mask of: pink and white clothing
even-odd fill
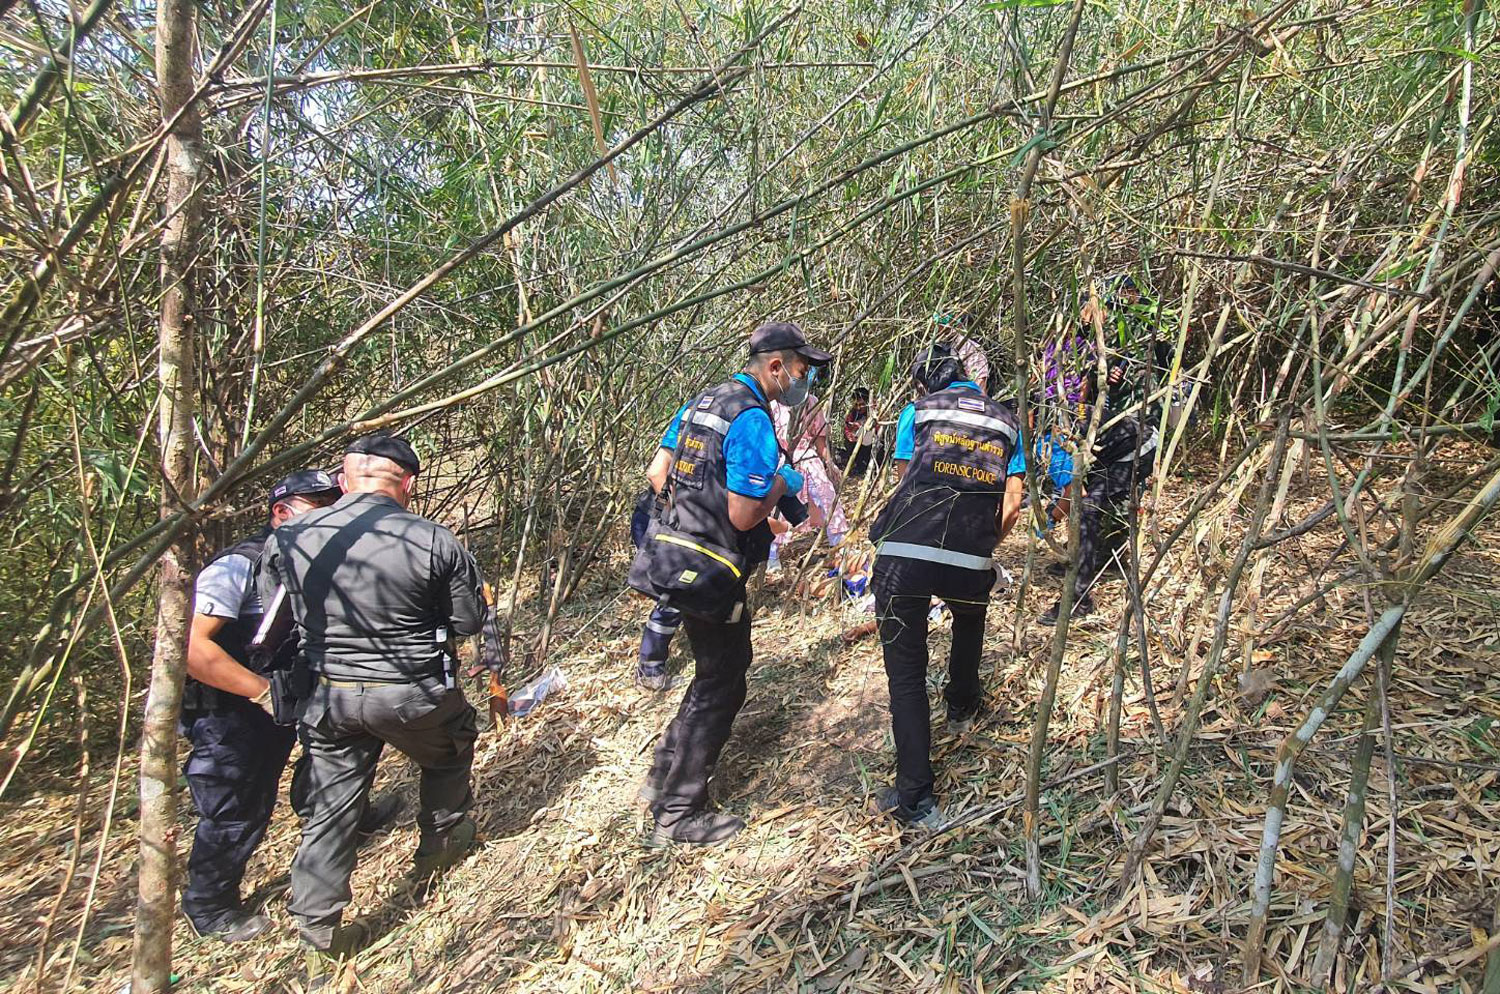
[[[954,347],[955,353],[964,366],[970,380],[978,384],[983,392],[987,391],[991,368],[982,346],[971,338],[960,336],[956,341]]]
[[[811,394],[803,406],[794,410],[773,400],[770,405],[778,442],[790,455],[792,467],[804,475],[804,486],[798,497],[808,506],[809,517],[801,526],[778,535],[773,546],[772,557],[776,557],[785,540],[796,531],[822,528],[826,520],[829,546],[839,544],[849,529],[845,514],[837,499],[837,493],[828,468],[821,453],[828,452],[828,419],[821,400]]]

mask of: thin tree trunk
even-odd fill
[[[141,746],[140,797],[140,863],[131,988],[132,994],[163,994],[170,986],[172,924],[175,901],[176,795],[177,761],[176,722],[180,710],[189,617],[193,534],[187,529],[169,546],[161,562],[156,638]],[[195,496],[196,478],[192,463],[192,426],[195,391],[192,269],[197,237],[197,191],[201,170],[201,117],[191,108],[176,121],[167,140],[168,185],[165,212],[169,220],[162,234],[160,271],[162,298],[159,330],[159,440],[162,462],[161,516],[174,517]],[[196,8],[192,0],[166,0],[158,7],[157,64],[162,120],[171,123],[192,96],[196,41]]]
[[[1392,653],[1399,638],[1400,624],[1410,602],[1403,602],[1386,610],[1333,680],[1295,732],[1284,739],[1277,753],[1273,785],[1266,811],[1258,864],[1253,886],[1251,913],[1244,947],[1243,982],[1248,988],[1258,980],[1274,879],[1275,862],[1297,760],[1350,686],[1376,652]]]
[[[1027,863],[1027,888],[1033,899],[1040,894],[1040,859],[1037,838],[1037,816],[1040,788],[1040,773],[1045,751],[1047,729],[1054,700],[1078,566],[1078,560],[1075,554],[1066,577],[1047,676],[1034,727],[1028,769],[1028,783],[1023,821]],[[1024,427],[1027,417],[1024,384],[1025,326],[1025,245],[1023,236],[1031,185],[1045,150],[1040,141],[1033,143],[1011,204],[1012,234],[1012,275],[1015,298],[1015,330],[1019,417]],[[1084,5],[1082,0],[1076,0],[1054,65],[1047,98],[1039,119],[1040,133],[1045,134],[1051,123],[1051,114],[1056,104],[1071,56]],[[1070,536],[1076,547],[1081,502],[1075,500],[1070,519]],[[1098,410],[1093,417],[1089,439],[1098,423]],[[1032,446],[1032,438],[1022,435],[1021,444]],[[1033,501],[1037,499],[1036,482],[1032,479]],[[1086,459],[1080,473],[1086,472]]]
[[[1311,971],[1312,980],[1322,989],[1326,989],[1336,959],[1348,913],[1359,841],[1363,830],[1369,772],[1376,741],[1375,731],[1380,715],[1380,694],[1371,681],[1361,735],[1352,764],[1351,780],[1344,809],[1337,860],[1328,910],[1321,936],[1319,949]],[[1380,648],[1382,658],[1394,651],[1394,641],[1389,641]]]

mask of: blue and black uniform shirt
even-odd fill
[[[770,493],[779,461],[779,448],[773,424],[765,408],[746,408],[733,421],[725,435],[722,448],[726,469],[726,486],[730,492],[760,501]],[[662,449],[675,450],[680,429],[688,409],[690,401],[680,408],[667,427],[661,442]],[[741,372],[733,378],[748,386],[761,401],[767,400],[756,379]]]

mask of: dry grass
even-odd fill
[[[415,841],[413,768],[389,757],[376,789],[401,791],[409,801],[398,828],[362,853],[350,913],[377,933],[333,990],[398,992],[515,991],[1223,991],[1232,989],[1275,746],[1363,633],[1364,605],[1356,590],[1341,591],[1260,646],[1250,662],[1263,695],[1239,696],[1233,664],[1209,709],[1190,771],[1139,878],[1116,887],[1123,851],[1162,766],[1136,681],[1128,687],[1121,797],[1107,798],[1095,773],[1044,794],[1044,898],[1027,901],[1020,871],[1019,802],[989,820],[936,838],[876,878],[871,872],[903,846],[898,830],[867,812],[869,795],[891,775],[884,681],[877,639],[841,637],[861,620],[831,605],[811,612],[772,589],[757,620],[750,697],[720,766],[715,791],[723,808],[747,817],[750,828],[729,848],[662,852],[641,846],[648,819],[633,797],[655,736],[676,707],[676,696],[637,692],[630,680],[643,605],[616,592],[617,569],[568,608],[554,652],[572,686],[528,717],[481,735],[474,777],[483,845],[420,904],[400,885]],[[1494,593],[1500,564],[1491,521],[1414,609],[1399,649],[1392,713],[1398,754],[1397,962],[1432,954],[1437,960],[1406,979],[1410,990],[1475,990],[1483,959],[1463,961],[1488,928],[1500,855],[1500,737],[1500,611]],[[1299,768],[1281,851],[1263,991],[1304,990],[1324,910],[1350,756],[1366,689],[1362,683],[1346,699]],[[936,732],[940,798],[951,816],[1020,795],[1033,703],[1039,690],[1048,631],[1028,624],[1019,651],[1009,651],[1014,591],[996,600],[985,664],[992,716],[961,740]],[[31,989],[38,937],[69,862],[74,795],[58,789],[6,807],[3,825],[0,965],[15,990]],[[283,906],[287,866],[296,841],[295,817],[283,805],[246,883],[279,926],[266,941],[238,950],[177,933],[179,991],[297,991],[301,963]],[[1109,657],[1123,586],[1103,588],[1100,615],[1081,624],[1069,645],[1048,773],[1055,779],[1102,758]],[[123,809],[110,837],[71,990],[118,991],[128,959],[134,822]],[[1385,901],[1386,767],[1377,749],[1351,925],[1333,987],[1348,991],[1376,978]],[[1204,574],[1185,551],[1151,604],[1156,688],[1169,729],[1178,714],[1172,691],[1202,610]],[[1338,541],[1336,524],[1280,547],[1258,593],[1261,619],[1275,619]],[[94,823],[84,832],[83,862],[63,901],[44,990],[59,990],[99,841]],[[1025,613],[1039,613],[1055,593],[1055,581],[1033,583]],[[1288,506],[1289,522],[1317,505],[1310,488]],[[1014,542],[1004,556],[1019,576],[1024,551]]]

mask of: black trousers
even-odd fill
[[[470,774],[477,731],[475,713],[460,690],[448,690],[437,677],[412,684],[317,685],[298,729],[308,761],[306,775],[292,798],[303,820],[301,841],[291,866],[292,897],[288,908],[303,925],[335,925],[351,897],[349,881],[356,862],[358,831],[381,753],[387,743],[409,757],[421,769],[418,822],[422,846],[430,846],[461,822],[472,803]]]
[[[648,781],[662,792],[652,809],[656,822],[666,828],[708,806],[708,783],[747,695],[747,674],[752,660],[750,611],[748,605],[735,623],[715,623],[684,615],[682,626],[688,637],[694,659],[694,675],[685,692],[677,714],[658,741]]]
[[[214,711],[184,711],[180,729],[191,745],[184,769],[188,789],[199,818],[187,866],[187,883],[182,894],[182,909],[200,932],[215,930],[240,910],[240,887],[248,861],[264,836],[276,804],[280,780],[296,738],[293,727],[278,725],[258,706],[246,700]]]
[[[994,572],[897,557],[877,556],[871,575],[889,690],[893,735],[897,756],[897,784],[902,804],[911,809],[933,795],[934,775],[930,761],[930,711],[926,687],[928,664],[928,615],[933,597],[943,598],[952,613],[952,642],[945,698],[952,710],[965,713],[979,706],[982,694],[978,670],[981,655],[989,593],[994,583]]]
[[[1080,511],[1079,570],[1079,597],[1085,596],[1128,536],[1131,489],[1131,462],[1125,461],[1096,466],[1089,474],[1083,505]],[[1139,493],[1151,473],[1150,463],[1142,461],[1136,467],[1136,488]]]
[[[866,445],[855,445],[850,472],[852,476],[861,478],[865,476],[870,465],[873,454],[873,447]]]

